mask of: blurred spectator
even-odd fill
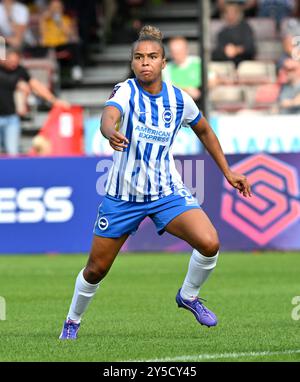
[[[99,34],[101,25],[98,20],[98,12],[103,4],[104,0],[64,0],[65,10],[66,12],[76,18],[77,22],[77,27],[79,35],[83,62],[85,64],[89,64],[89,47],[92,42],[97,42],[101,49],[101,38]]]
[[[16,89],[28,95],[32,91],[42,98],[49,102],[50,104],[65,107],[69,107],[69,104],[56,98],[41,82],[34,78],[32,78],[24,67],[20,65],[20,55],[19,51],[13,48],[7,50],[6,60],[0,60],[0,137],[1,147],[2,145],[6,154],[13,155],[17,155],[19,150],[20,128],[20,119],[17,113],[14,97]]]
[[[292,59],[287,59],[284,64],[285,69],[287,74],[287,83],[282,85],[281,91],[279,97],[279,104],[280,112],[284,114],[300,114],[300,62]]]
[[[296,3],[294,15],[295,17],[300,18],[300,1],[298,0],[296,0]]]
[[[283,66],[286,59],[291,58],[292,58],[300,60],[300,22],[296,21],[294,22],[298,22],[298,31],[296,27],[292,29],[288,28],[284,31],[282,39],[283,52],[278,61],[277,66],[277,70],[280,70]]]
[[[31,13],[41,12],[45,10],[47,6],[49,1],[47,0],[21,0],[24,5],[25,3]]]
[[[110,36],[112,33],[112,24],[113,20],[115,17],[118,10],[118,7],[117,0],[104,0],[104,13],[103,26],[104,32],[106,36]]]
[[[187,40],[183,37],[175,37],[169,40],[169,49],[172,62],[169,62],[163,72],[164,80],[170,81],[174,85],[186,91],[194,100],[199,100],[201,93],[199,89],[201,85],[201,62],[198,56],[189,56],[188,44]]]
[[[279,59],[277,63],[278,82],[282,84],[287,82],[287,74],[286,67],[289,67],[289,62],[286,66],[285,63],[290,61],[290,59],[296,60],[300,60],[300,21],[296,19],[290,19],[282,31],[283,36],[282,39],[283,52]]]
[[[19,48],[23,45],[25,38],[26,31],[28,26],[29,18],[29,13],[28,9],[25,5],[13,0],[2,0],[2,3],[0,3],[0,36],[4,37],[8,46]]]
[[[142,25],[141,21],[138,16],[138,10],[142,8],[145,3],[145,0],[113,0],[113,4],[110,4],[110,0],[105,2],[105,15],[108,14],[110,22],[106,20],[105,24],[106,24],[105,28],[108,33],[107,38],[110,41],[114,43],[131,43],[137,39],[139,31]]]
[[[300,36],[300,15],[297,20],[297,18],[292,18],[288,19],[282,31],[283,34],[289,34],[295,36]],[[300,5],[300,0],[299,3]]]
[[[218,10],[221,15],[224,11],[225,5],[228,3],[235,3],[241,6],[242,9],[244,13],[245,17],[255,17],[257,13],[257,0],[231,0],[216,0]]]
[[[243,60],[250,60],[255,58],[255,47],[253,31],[247,22],[243,18],[243,13],[241,7],[237,4],[229,3],[225,5],[223,17],[225,22],[224,28],[219,32],[217,40],[217,45],[212,54],[213,61],[230,61],[234,62],[236,66]]]
[[[283,19],[292,16],[296,10],[296,5],[297,1],[293,0],[257,0],[258,12],[258,16],[263,17],[272,17],[276,21],[278,30],[280,28],[280,24]]]
[[[280,72],[282,68],[283,69],[285,61],[290,58],[292,57],[293,47],[294,49],[293,42],[293,35],[287,34],[283,36],[282,41],[283,52],[280,57],[277,63],[277,71]]]
[[[59,62],[69,64],[72,68],[71,76],[73,80],[78,81],[82,80],[82,70],[81,63],[80,46],[76,29],[75,22],[72,18],[64,13],[64,7],[61,0],[51,0],[48,7],[42,15],[40,22],[41,46],[47,49],[52,48],[56,49],[56,55]]]

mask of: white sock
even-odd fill
[[[78,323],[79,323],[83,314],[86,310],[100,283],[96,284],[91,284],[86,281],[83,276],[83,270],[81,270],[78,275],[76,280],[74,293],[69,311],[67,318]]]
[[[208,257],[204,256],[194,249],[191,256],[189,264],[188,271],[181,289],[180,294],[182,298],[187,300],[191,300],[198,296],[201,287],[215,267],[218,259],[219,251],[214,257]]]

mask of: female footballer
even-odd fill
[[[133,44],[131,65],[136,78],[132,78],[116,85],[109,99],[106,103],[102,117],[101,131],[114,150],[113,165],[110,171],[106,187],[106,195],[99,207],[98,216],[95,224],[92,248],[86,266],[78,275],[70,308],[59,339],[76,339],[82,316],[104,277],[108,272],[122,246],[130,234],[134,233],[145,217],[149,216],[153,221],[159,234],[165,231],[187,242],[193,249],[185,279],[176,296],[177,305],[193,313],[199,323],[211,327],[217,324],[217,316],[206,307],[198,296],[200,289],[216,265],[219,253],[219,242],[217,232],[209,219],[190,192],[184,185],[176,169],[171,151],[172,144],[182,124],[189,125],[218,165],[228,182],[245,197],[251,196],[250,186],[245,176],[232,172],[229,167],[217,138],[207,121],[203,116],[190,96],[183,91],[162,81],[162,71],[166,65],[166,61],[161,32],[156,27],[146,26],[141,30],[138,40]]]

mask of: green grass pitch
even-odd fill
[[[220,323],[214,329],[199,325],[191,313],[176,306],[175,295],[185,275],[189,259],[188,254],[121,254],[104,280],[84,317],[77,341],[63,342],[58,337],[71,300],[75,279],[80,269],[85,265],[86,256],[80,255],[48,256],[0,256],[0,295],[6,300],[6,320],[0,321],[0,361],[115,361],[138,360],[183,361],[300,361],[300,320],[292,319],[292,312],[296,307],[292,302],[293,297],[300,295],[299,273],[300,265],[300,254],[294,253],[228,254],[223,253],[214,272],[201,291],[201,296],[207,300],[207,306],[217,314]]]

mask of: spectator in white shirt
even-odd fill
[[[3,0],[0,4],[0,35],[5,38],[6,43],[10,46],[16,48],[21,48],[23,43],[29,20],[29,13],[28,9],[25,5],[13,0]]]

